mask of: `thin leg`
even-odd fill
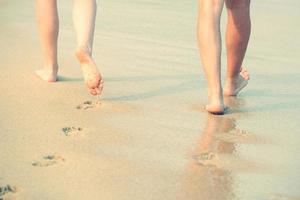
[[[101,93],[103,85],[103,80],[92,57],[93,40],[94,36],[95,23],[96,17],[97,5],[95,0],[74,0],[73,14],[73,18],[75,30],[77,35],[77,46],[76,55],[83,71],[84,79],[90,93],[94,95]]]
[[[206,107],[207,111],[216,114],[222,114],[224,111],[224,106],[222,93],[221,78],[221,42],[220,23],[220,19],[223,7],[224,0],[199,0],[199,8],[198,31],[198,35],[200,54],[205,74],[208,84],[208,95],[209,103]]]
[[[56,81],[57,77],[58,68],[57,55],[57,43],[59,27],[59,22],[57,8],[57,4],[56,0],[36,0],[36,13],[38,25],[39,33],[41,40],[44,59],[44,69],[36,71],[36,74],[41,78],[46,81],[52,82]]]
[[[239,91],[243,89],[247,84],[249,78],[249,74],[246,70],[242,70],[242,65],[244,57],[246,52],[251,30],[250,9],[250,0],[225,0],[228,13],[228,20],[226,36],[227,60],[227,71],[226,84],[224,90],[224,95],[237,95]]]

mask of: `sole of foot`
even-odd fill
[[[39,78],[45,81],[50,82],[56,82],[57,80],[57,73],[54,73],[49,70],[43,69],[39,69],[41,70],[36,70],[35,73]]]
[[[78,48],[76,51],[76,56],[80,64],[82,69],[85,82],[89,92],[93,95],[100,95],[103,89],[103,79],[100,73],[97,68],[97,67],[88,50],[86,50],[83,48]]]
[[[225,85],[224,90],[224,95],[227,96],[237,96],[237,95],[241,90],[247,86],[249,79],[250,79],[249,74],[247,70],[242,68],[237,78],[230,83],[227,82]]]

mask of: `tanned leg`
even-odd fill
[[[55,82],[57,79],[58,66],[57,57],[57,41],[58,37],[59,23],[56,0],[36,0],[36,13],[38,25],[39,34],[41,39],[43,53],[44,59],[44,68],[35,72],[41,79],[50,82]]]
[[[98,70],[96,63],[92,57],[92,53],[94,34],[96,15],[97,7],[96,0],[74,0],[73,16],[73,20],[75,29],[77,36],[77,43],[76,56],[81,66],[86,85],[89,91],[93,95],[98,95],[102,92],[103,86],[103,80],[101,75]]]
[[[231,96],[236,96],[247,84],[249,79],[249,75],[246,69],[242,69],[243,58],[244,59],[250,35],[251,30],[250,11],[250,0],[225,0],[226,5],[228,13],[228,20],[226,36],[227,60],[227,70],[226,83],[224,89],[224,95]]]
[[[198,31],[198,36],[200,55],[208,85],[208,105],[206,106],[206,110],[211,113],[216,114],[223,114],[224,112],[223,93],[221,83],[221,42],[220,23],[220,19],[223,7],[224,0],[199,0],[199,8]]]

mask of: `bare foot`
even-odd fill
[[[36,70],[35,73],[38,77],[45,81],[50,82],[56,82],[57,80],[57,74],[56,70],[55,72],[51,70],[43,69],[39,69],[41,70]]]
[[[239,74],[236,79],[231,80],[227,80],[225,86],[224,91],[224,95],[227,96],[236,96],[248,83],[249,78],[249,74],[247,70],[242,68]]]
[[[88,50],[86,50],[86,49],[81,47],[76,50],[76,56],[81,65],[82,70],[86,85],[89,91],[92,95],[100,95],[102,91],[103,87],[103,81],[102,77],[97,68],[97,67]]]
[[[225,108],[223,100],[222,92],[219,94],[215,94],[213,95],[209,94],[209,104],[206,105],[205,108],[209,113],[217,115],[223,115],[225,110]]]
[[[205,106],[205,109],[210,113],[216,115],[223,115],[225,110],[225,106],[223,105],[213,105],[209,104]]]

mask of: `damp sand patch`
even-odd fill
[[[219,134],[215,136],[215,139],[230,143],[244,143],[259,144],[263,144],[267,143],[266,139],[258,136],[252,133],[250,133],[247,131],[240,129],[235,129],[235,130],[225,133]]]
[[[222,153],[210,152],[203,152],[203,153],[196,155],[192,157],[193,159],[199,166],[204,167],[219,169],[233,171],[244,171],[242,172],[249,171],[264,171],[265,168],[257,162],[253,160],[246,160],[238,157],[238,156],[231,154]]]

